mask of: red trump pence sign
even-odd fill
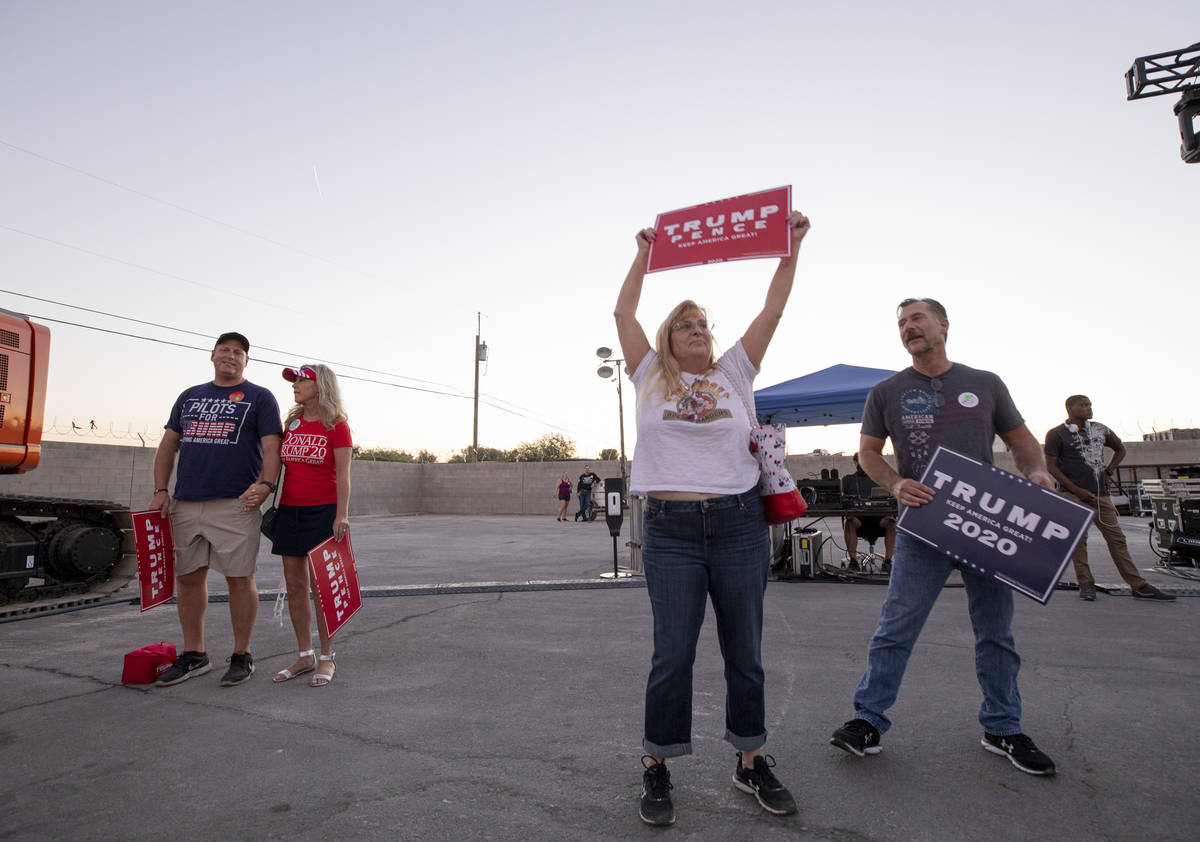
[[[788,223],[791,206],[791,185],[730,198],[659,214],[654,227],[656,235],[649,252],[647,272],[735,260],[791,256],[791,236]]]
[[[341,541],[335,541],[331,536],[308,553],[311,572],[317,589],[320,606],[326,625],[327,632],[331,638],[362,606],[362,599],[348,533]]]
[[[169,521],[158,509],[130,513],[134,532],[140,590],[140,611],[144,612],[171,599],[174,595],[173,541]]]

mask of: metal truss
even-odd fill
[[[1136,58],[1133,65],[1126,73],[1127,101],[1178,92],[1185,92],[1190,88],[1200,86],[1200,43],[1196,43],[1187,48]]]

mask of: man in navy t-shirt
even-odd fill
[[[207,578],[210,567],[226,576],[235,646],[221,686],[233,686],[249,679],[254,670],[250,641],[259,602],[254,579],[261,524],[260,506],[275,489],[280,470],[281,425],[279,407],[270,391],[246,381],[242,374],[248,362],[249,342],[242,334],[230,332],[220,335],[210,356],[214,369],[214,380],[185,390],[174,404],[154,461],[155,492],[149,508],[169,514],[175,547],[176,599],[184,639],[182,653],[156,683],[160,686],[171,686],[212,669],[204,644],[204,620],[208,600]],[[168,486],[177,453],[178,467],[173,499],[168,497]]]

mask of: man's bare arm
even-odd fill
[[[174,467],[176,455],[179,447],[180,435],[170,428],[164,430],[162,438],[156,450],[153,466],[154,483],[155,491],[148,509],[158,509],[164,517],[168,515],[169,497],[167,490]]]
[[[859,455],[859,464],[872,480],[882,487],[888,489],[892,496],[904,506],[917,507],[934,500],[934,490],[916,480],[904,478],[883,459],[882,450],[885,440],[864,434],[860,436]]]
[[[1018,470],[1031,481],[1050,490],[1054,490],[1054,479],[1047,470],[1043,450],[1025,424],[1023,424],[999,436],[1011,451]]]

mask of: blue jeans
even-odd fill
[[[743,493],[698,501],[671,501],[647,498],[643,542],[643,563],[654,619],[654,652],[646,690],[644,748],[652,756],[667,758],[691,753],[692,678],[697,642],[709,597],[712,601],[720,646],[725,663],[726,695],[726,740],[739,750],[754,750],[766,741],[764,687],[761,647],[764,596],[770,560],[770,543],[758,489]]]
[[[1011,629],[1014,608],[1012,591],[1007,586],[958,565],[953,559],[905,534],[899,534],[896,543],[888,590],[877,628],[868,648],[868,666],[854,693],[855,717],[869,722],[883,734],[892,724],[885,714],[895,701],[909,656],[921,630],[952,569],[958,566],[964,581],[975,639],[976,674],[984,696],[978,719],[987,732],[998,735],[1020,734],[1021,700],[1016,681],[1020,664]]]
[[[587,513],[591,507],[592,503],[592,493],[590,489],[580,490],[580,509],[576,516],[577,519],[581,518],[585,519]]]

